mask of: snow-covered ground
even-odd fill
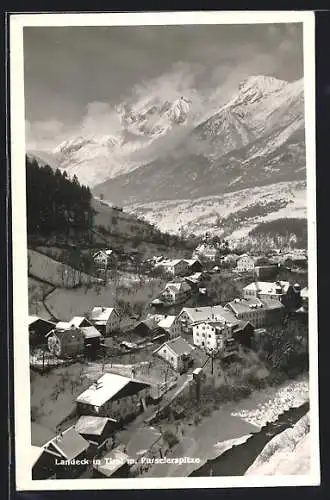
[[[234,240],[240,239],[261,222],[288,217],[306,218],[307,211],[306,190],[306,183],[302,181],[291,181],[245,189],[217,196],[204,197],[193,200],[168,200],[159,202],[141,203],[130,205],[124,208],[129,212],[143,218],[157,226],[160,230],[176,234],[182,228],[190,233],[201,234],[207,231],[220,235],[227,230],[230,223],[227,219],[236,215],[240,217],[242,221],[235,221],[235,229],[231,234],[230,238]],[[251,208],[256,205],[264,207],[264,215],[250,216],[247,212],[245,219],[241,211]],[[268,209],[267,205],[279,202],[286,205],[276,210]]]
[[[275,436],[264,448],[258,457],[252,465],[247,471],[245,475],[298,475],[309,474],[310,470],[311,449],[311,445],[309,429],[310,424],[309,413],[303,417],[292,427]]]
[[[305,375],[293,381],[289,381],[275,389],[271,387],[253,394],[252,397],[239,403],[236,408],[232,413],[233,416],[239,417],[245,421],[261,428],[268,423],[273,422],[285,411],[293,407],[298,407],[305,403],[309,398],[309,384],[308,377]]]

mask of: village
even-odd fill
[[[141,264],[145,277],[145,287],[155,277],[162,277],[165,286],[146,305],[141,315],[126,315],[117,304],[99,303],[94,296],[85,315],[78,314],[55,321],[36,315],[29,316],[30,369],[31,373],[31,431],[33,454],[32,473],[33,479],[134,477],[148,474],[156,461],[164,460],[180,442],[181,422],[189,420],[187,425],[196,426],[200,418],[212,411],[216,405],[215,399],[234,365],[244,367],[235,377],[240,380],[248,372],[252,380],[252,363],[257,374],[252,383],[262,386],[265,369],[257,354],[264,338],[272,332],[286,328],[293,322],[304,325],[308,322],[307,256],[304,250],[291,251],[273,250],[264,256],[232,252],[227,243],[211,244],[206,237],[194,250],[189,258],[170,258],[159,255],[145,259]],[[118,260],[113,249],[103,248],[92,255],[102,283],[113,278],[112,269],[118,268]],[[234,388],[223,400],[242,396]],[[33,391],[33,384],[39,382],[38,391]],[[187,415],[185,400],[191,411]]]

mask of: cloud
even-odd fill
[[[61,121],[57,120],[37,121],[33,122],[26,120],[25,125],[25,133],[27,149],[31,150],[34,149],[46,150],[52,148],[54,143],[54,139],[56,142],[60,137],[65,136],[66,132],[64,124]]]
[[[115,135],[120,130],[121,126],[118,114],[108,103],[102,102],[91,102],[86,106],[87,111],[82,121],[81,125],[76,132],[76,135],[104,135],[111,134]]]

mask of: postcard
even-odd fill
[[[17,490],[146,489],[299,486],[320,484],[318,409],[315,136],[315,82],[314,13],[301,11],[233,12],[203,12],[59,14],[11,14],[10,19],[10,85],[15,435],[15,469]]]

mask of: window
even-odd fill
[[[211,334],[208,334],[208,338],[211,338]]]

